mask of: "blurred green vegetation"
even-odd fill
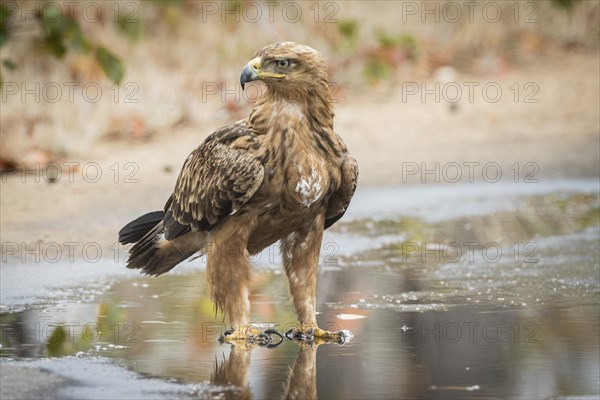
[[[333,26],[322,29],[334,28],[335,33],[323,32],[330,42],[333,50],[342,50],[342,54],[350,52],[365,56],[361,58],[364,76],[367,82],[372,84],[392,77],[397,66],[405,61],[413,62],[421,56],[419,51],[424,45],[418,37],[406,32],[392,32],[377,26],[374,31],[364,28],[364,21],[351,18],[341,19]],[[87,54],[92,53],[96,62],[110,81],[118,84],[122,81],[125,74],[126,57],[115,54],[109,45],[101,43],[93,36],[98,27],[90,28],[90,21],[84,21],[80,12],[75,15],[67,13],[62,2],[40,1],[34,22],[41,28],[44,47],[37,50],[40,56],[47,55],[62,59],[70,52]],[[191,0],[126,2],[108,8],[115,13],[113,17],[101,19],[99,27],[112,23],[123,36],[135,42],[165,29],[170,33],[178,32],[183,18],[199,17],[204,21],[204,7],[202,2]],[[0,48],[13,39],[13,33],[23,21],[17,22],[13,12],[24,7],[27,0],[13,0],[0,3]],[[570,13],[584,0],[551,0],[557,10]],[[224,6],[228,13],[242,13],[246,4],[242,1],[227,0]],[[1,59],[0,83],[3,71],[8,72],[18,67],[19,63],[12,59]],[[374,35],[376,46],[363,48],[364,35]],[[236,18],[226,18],[225,30],[237,30]],[[32,36],[25,39],[32,41],[39,39]],[[459,59],[462,54],[455,54]],[[337,40],[331,38],[337,35]],[[301,21],[308,23],[308,19]]]
[[[567,10],[571,10],[574,6],[576,2],[580,2],[585,0],[552,0],[553,3],[557,6],[563,9]]]
[[[367,60],[364,71],[366,79],[369,83],[376,83],[391,77],[395,69],[401,64],[407,61],[415,61],[418,56],[418,41],[416,37],[408,33],[396,34],[389,33],[383,30],[376,31],[377,47],[371,51]]]
[[[339,32],[343,39],[343,46],[349,49],[353,49],[356,47],[358,40],[359,26],[359,22],[355,20],[341,20],[337,26]]]
[[[77,152],[98,138],[145,138],[184,123],[196,123],[205,117],[194,111],[203,91],[202,82],[214,82],[225,91],[211,97],[211,102],[226,95],[225,84],[231,85],[241,62],[265,44],[285,40],[303,42],[319,50],[327,60],[331,81],[343,89],[335,95],[342,99],[355,89],[393,93],[400,82],[436,78],[441,70],[479,77],[501,76],[514,69],[537,61],[558,60],[565,54],[585,53],[596,54],[600,45],[600,3],[569,0],[514,2],[493,2],[503,17],[493,23],[481,12],[485,2],[481,3],[471,21],[463,5],[463,17],[451,22],[443,19],[444,1],[437,4],[441,14],[423,19],[423,15],[403,13],[401,2],[262,2],[226,0],[221,2],[190,0],[162,1],[98,1],[0,0],[0,89],[7,94],[0,130],[4,159],[9,166],[40,149],[49,158]],[[92,84],[104,90],[94,110],[93,122],[89,120],[89,99],[83,94],[74,98],[58,95],[55,102],[47,101],[46,90],[74,80],[76,92]],[[24,105],[16,100],[29,96],[23,89],[39,83],[44,101]],[[241,107],[227,107],[226,114],[241,118],[248,101],[236,101]],[[301,18],[292,20],[296,14],[290,4],[302,9]],[[139,94],[145,97],[143,106],[132,99]],[[166,104],[170,104],[168,112],[163,112]]]
[[[83,32],[79,22],[75,17],[65,14],[58,5],[48,2],[46,6],[40,8],[36,15],[35,20],[39,25],[43,33],[43,51],[59,59],[64,58],[68,51],[73,51],[86,54],[94,51],[96,60],[109,79],[117,84],[121,82],[126,72],[122,61],[108,49],[95,43],[90,37]],[[15,3],[18,7],[11,7],[6,3],[0,4],[0,48],[12,38],[11,18],[13,19],[13,10],[18,10],[25,6],[23,1]],[[2,59],[2,65],[9,70],[14,70],[19,65],[9,59]],[[0,69],[0,86],[2,83],[2,73]]]
[[[72,15],[65,13],[56,3],[47,2],[36,12],[35,21],[42,30],[43,52],[62,60],[69,51],[87,54],[93,51],[97,62],[110,80],[118,84],[122,81],[125,72],[123,61],[107,48],[96,43],[86,34],[80,25],[80,21]],[[16,10],[26,9],[24,1],[5,3],[0,4],[0,48],[11,39],[20,19],[18,15],[14,15]],[[13,70],[18,67],[17,63],[10,59],[3,59],[2,64],[6,69]],[[120,19],[120,26],[127,26],[128,22],[124,22]],[[0,69],[0,86],[2,83],[2,73]],[[36,40],[32,36],[29,40]]]

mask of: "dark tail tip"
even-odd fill
[[[145,235],[153,229],[158,223],[162,221],[165,215],[163,211],[154,211],[146,214],[132,221],[123,227],[119,232],[119,242],[122,244],[135,243],[142,239]]]

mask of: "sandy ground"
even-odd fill
[[[345,140],[360,166],[360,185],[428,184],[496,180],[499,171],[502,175],[501,180],[528,183],[545,180],[598,177],[600,168],[600,102],[599,61],[597,55],[571,55],[547,63],[539,62],[524,69],[512,71],[501,78],[480,79],[478,87],[468,83],[476,81],[472,77],[458,76],[452,86],[440,85],[438,103],[434,94],[423,95],[423,88],[435,91],[435,82],[410,82],[385,90],[342,93],[336,108],[336,130]],[[96,243],[105,250],[116,244],[117,233],[121,226],[141,213],[162,208],[172,189],[179,170],[186,156],[214,129],[235,118],[209,118],[204,126],[185,127],[173,132],[159,134],[148,141],[109,141],[98,143],[85,158],[59,161],[59,169],[48,167],[31,174],[18,173],[2,176],[0,202],[3,263],[6,255],[54,242],[65,249],[65,243]],[[453,108],[444,98],[456,97],[456,85],[463,90],[459,100]],[[46,179],[56,171],[60,174],[53,184]],[[502,91],[500,96],[495,95],[497,87]],[[471,102],[469,88],[473,87]]]

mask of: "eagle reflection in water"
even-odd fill
[[[254,346],[238,346],[232,345],[230,353],[228,357],[223,356],[221,360],[216,359],[210,381],[213,385],[222,386],[235,386],[223,392],[226,399],[249,399],[253,398],[248,376],[251,360],[251,353]],[[288,373],[287,380],[283,389],[282,399],[291,399],[306,400],[317,399],[316,361],[317,345],[301,341],[297,341],[299,348],[294,364]]]

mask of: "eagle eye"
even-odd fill
[[[277,60],[277,66],[281,68],[287,68],[290,64],[289,60],[285,59],[279,59],[281,60]]]

